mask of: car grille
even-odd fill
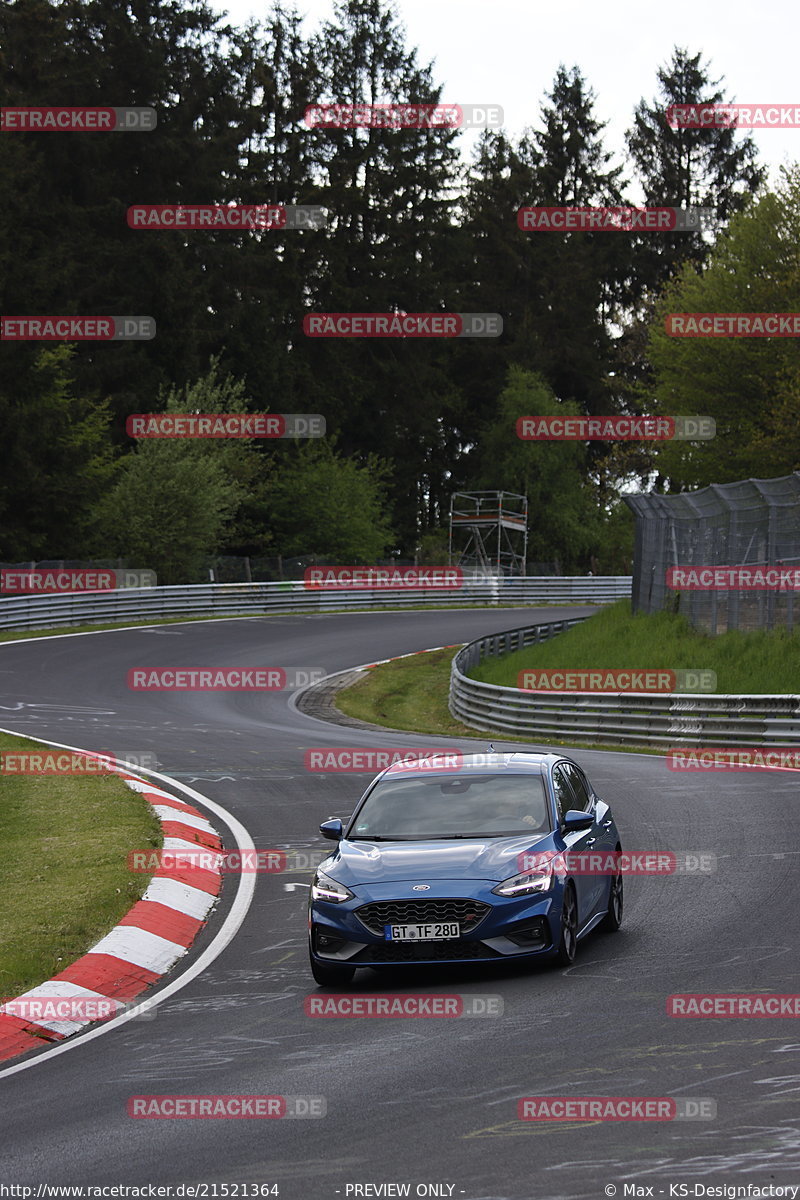
[[[449,940],[442,942],[386,942],[369,945],[347,960],[349,964],[368,963],[383,964],[421,962],[451,962],[455,961],[496,959],[503,956],[478,940],[468,941]]]
[[[383,937],[385,924],[423,924],[449,922],[458,922],[462,934],[471,933],[490,910],[490,905],[473,899],[455,898],[430,900],[410,900],[368,903],[355,911],[355,915],[371,933]]]

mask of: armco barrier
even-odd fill
[[[544,605],[568,603],[605,604],[631,596],[631,576],[583,577],[508,577],[472,580],[453,592],[429,588],[389,590],[383,589],[306,589],[302,580],[264,583],[188,585],[57,595],[19,595],[0,597],[0,630],[39,629],[83,624],[154,620],[184,616],[207,617],[287,612],[313,612],[369,608],[398,608],[424,605],[440,607],[471,605]]]
[[[539,742],[562,739],[592,743],[649,746],[797,746],[800,742],[800,695],[644,694],[606,693],[538,693],[477,681],[466,674],[484,658],[507,653],[552,637],[586,618],[575,618],[565,621],[537,625],[480,638],[463,647],[452,661],[449,701],[450,713],[465,724],[484,731],[521,735]]]

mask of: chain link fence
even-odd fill
[[[795,567],[800,565],[800,470],[784,477],[764,480],[750,479],[673,495],[640,494],[624,496],[636,519],[632,598],[633,612],[678,611],[687,616],[694,628],[714,635],[735,629],[746,631],[783,627],[792,632],[795,619],[794,591],[785,585],[744,590],[729,586],[706,590],[688,590],[669,586],[668,569],[676,567]]]

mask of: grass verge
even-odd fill
[[[435,736],[477,739],[484,747],[487,741],[519,742],[531,747],[541,748],[545,743],[500,732],[481,732],[456,720],[449,711],[448,700],[451,661],[458,649],[447,649],[426,652],[389,662],[370,669],[368,673],[354,684],[336,693],[336,706],[347,715],[389,728]],[[660,754],[663,750],[549,738],[546,744],[550,746]]]
[[[550,640],[498,658],[484,660],[470,673],[474,679],[516,688],[520,670],[538,668],[646,668],[715,670],[718,693],[791,694],[800,691],[800,633],[788,634],[784,629],[743,633],[735,630],[715,637],[694,631],[682,615],[666,613],[631,615],[629,601],[623,600],[601,610],[584,622]]]
[[[346,715],[393,728],[442,736],[460,735],[481,736],[478,732],[469,728],[453,718],[448,708],[450,665],[457,649],[442,649],[401,658],[373,668],[353,685],[336,693],[336,706]]]
[[[162,844],[161,828],[148,803],[115,775],[82,776],[4,775],[0,775],[0,825],[3,831],[2,886],[0,890],[0,998],[13,997],[41,983],[69,965],[109,931],[143,894],[150,876],[130,873],[125,862],[130,849],[156,847]],[[0,752],[29,750],[41,753],[48,748],[23,738],[0,733]]]

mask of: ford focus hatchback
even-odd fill
[[[319,985],[340,986],[349,983],[358,967],[548,958],[567,966],[574,960],[578,942],[598,926],[615,931],[622,921],[623,886],[617,858],[622,845],[609,805],[596,794],[581,767],[561,755],[518,752],[436,757],[393,764],[371,782],[347,824],[335,818],[321,824],[320,833],[338,844],[314,874],[309,897],[309,949],[312,974]]]

